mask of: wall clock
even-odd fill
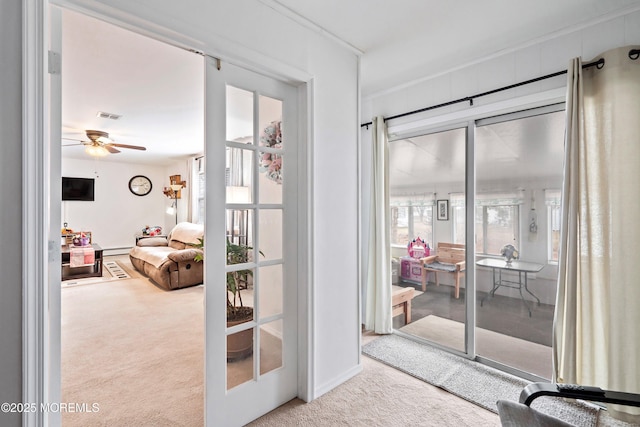
[[[134,194],[138,196],[144,196],[150,193],[152,187],[152,183],[150,179],[145,176],[141,175],[136,175],[130,179],[128,186],[130,191]]]

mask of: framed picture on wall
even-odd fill
[[[449,201],[447,200],[437,200],[437,220],[442,220],[446,221],[449,220]]]

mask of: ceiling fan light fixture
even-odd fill
[[[109,139],[109,135],[107,132],[96,130],[86,130],[85,132],[88,138],[92,141],[96,141],[101,138],[104,140],[104,138]]]
[[[107,149],[102,146],[90,145],[89,145],[85,148],[85,152],[90,155],[96,157],[103,157],[108,155],[109,153]]]

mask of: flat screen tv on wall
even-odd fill
[[[89,178],[62,177],[62,201],[94,201],[94,178]]]

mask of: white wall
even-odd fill
[[[353,54],[336,48],[332,43],[318,36],[311,45],[310,68],[315,71],[314,88],[314,123],[313,172],[312,183],[314,191],[313,202],[314,228],[314,289],[315,331],[316,393],[322,393],[329,390],[357,371],[360,354],[359,340],[360,334],[358,266],[358,173],[357,140],[359,131],[357,121],[357,59]]]
[[[158,225],[168,232],[165,223],[173,224],[173,217],[166,216],[167,198],[162,192],[163,185],[168,185],[169,177],[164,166],[155,166],[139,164],[122,163],[115,161],[62,159],[62,175],[68,177],[95,178],[95,201],[62,201],[62,219],[73,231],[91,231],[93,243],[98,243],[104,250],[133,247],[135,243],[135,235],[140,233],[146,225]],[[152,190],[147,196],[137,196],[130,192],[128,186],[129,180],[135,175],[145,175],[152,181]]]
[[[176,160],[168,165],[156,165],[125,163],[96,159],[78,160],[80,159],[62,158],[62,175],[68,177],[95,178],[95,201],[63,201],[61,207],[61,229],[65,221],[73,231],[91,231],[93,242],[98,244],[109,253],[124,253],[135,244],[135,236],[140,234],[145,226],[161,226],[165,235],[176,225],[176,216],[167,214],[166,209],[171,206],[172,200],[165,196],[162,190],[170,184],[169,176],[179,174],[186,183],[186,188],[181,191],[181,198],[177,200],[178,208],[177,222],[188,221],[188,194],[193,184],[188,167],[189,159]],[[147,196],[137,196],[130,192],[128,186],[129,180],[136,175],[144,175],[152,181],[152,190]]]
[[[617,18],[588,25],[584,28],[571,30],[498,55],[486,61],[464,67],[433,77],[427,76],[419,82],[396,89],[392,88],[363,100],[361,122],[370,122],[372,117],[380,115],[387,117],[442,103],[498,88],[566,69],[571,58],[581,56],[587,62],[608,49],[621,46],[640,43],[640,10]],[[522,253],[527,255],[527,260],[546,264],[545,268],[536,277],[536,293],[546,303],[554,303],[555,297],[557,266],[546,262],[546,236],[539,234],[545,232],[547,219],[542,188],[549,188],[547,183],[524,183],[524,188],[537,190],[537,209],[540,229],[537,243],[528,242],[527,223],[522,223]],[[485,105],[564,87],[566,83],[566,76],[558,77],[474,100],[474,106]],[[392,121],[387,123],[396,125],[430,117],[434,118],[469,108],[467,102]],[[451,235],[451,222],[435,221],[436,240]],[[490,273],[478,270],[477,279],[478,290],[490,287]],[[526,219],[530,208],[530,194],[527,193],[526,202],[522,209],[522,216]],[[363,153],[370,139],[370,132],[363,131]],[[369,181],[366,177],[363,181],[363,195],[367,197]],[[365,203],[363,207],[363,225],[367,222],[369,213]],[[368,170],[368,157],[363,155],[363,170]],[[507,294],[513,290],[506,289]],[[446,277],[443,282],[448,283]]]
[[[258,0],[240,2],[227,0],[213,2],[201,0],[170,1],[144,0],[133,2],[126,0],[97,1],[74,0],[67,2],[91,9],[100,7],[103,13],[119,17],[123,11],[138,20],[162,26],[184,36],[185,42],[223,58],[242,59],[255,69],[273,69],[279,74],[289,74],[298,79],[313,79],[310,132],[311,141],[310,154],[313,162],[311,171],[313,231],[313,292],[312,299],[315,329],[313,338],[315,370],[310,373],[313,386],[310,397],[318,396],[357,373],[360,366],[357,253],[358,220],[357,203],[357,128],[358,94],[357,87],[358,61],[356,55],[325,38],[321,34],[280,15]],[[131,26],[136,27],[132,19]]]

